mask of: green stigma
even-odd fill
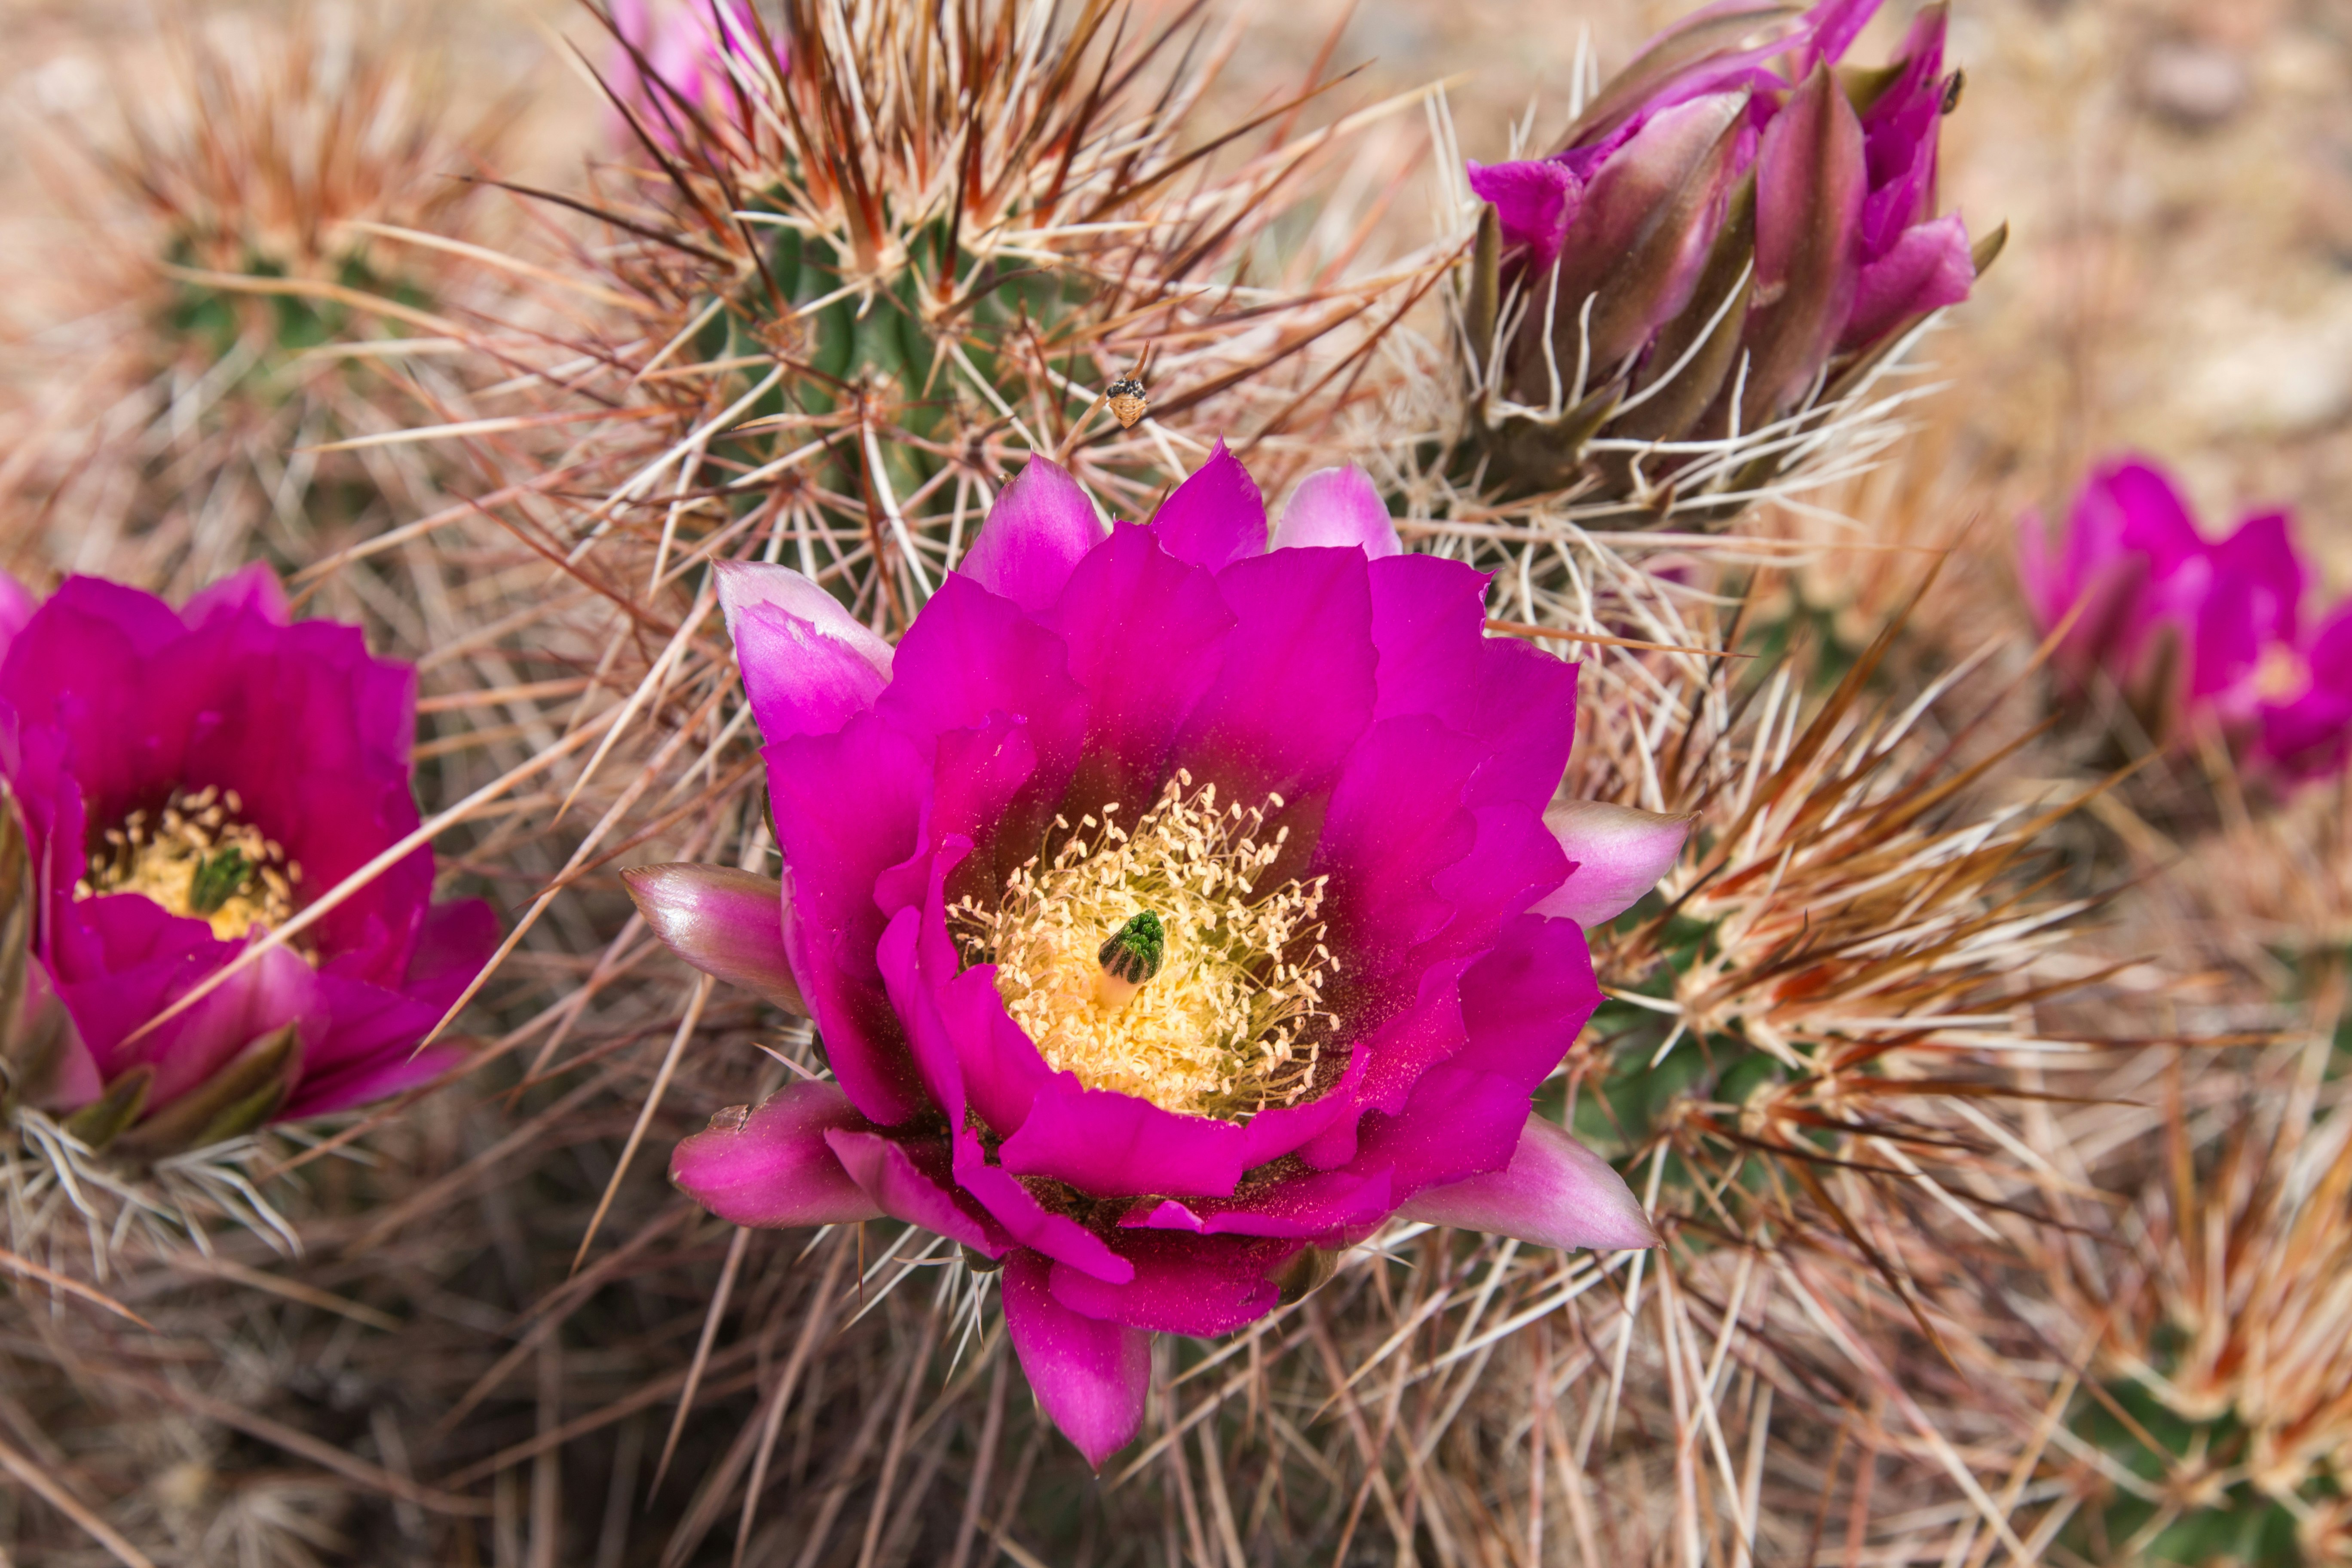
[[[1133,916],[1102,944],[1097,955],[1104,973],[1128,984],[1139,986],[1149,982],[1160,972],[1165,954],[1165,931],[1159,915],[1147,910]]]
[[[195,915],[209,917],[244,889],[250,868],[241,849],[232,846],[203,860],[194,876],[189,890],[189,907]]]

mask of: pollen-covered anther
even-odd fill
[[[1013,872],[992,910],[967,898],[952,911],[956,935],[973,962],[993,961],[1007,1009],[1054,1069],[1074,1071],[1087,1087],[1133,1094],[1176,1112],[1232,1116],[1297,1100],[1318,1085],[1328,1018],[1321,992],[1338,965],[1322,940],[1323,879],[1260,889],[1257,882],[1280,855],[1287,832],[1265,833],[1265,816],[1283,805],[1277,795],[1258,808],[1220,804],[1213,784],[1194,790],[1190,773],[1180,773],[1130,831],[1118,824],[1117,805],[1055,826],[1059,847]]]
[[[159,813],[133,810],[92,849],[86,878],[74,889],[77,899],[120,893],[142,894],[177,916],[204,919],[222,941],[242,941],[255,923],[271,931],[291,918],[302,868],[288,860],[281,845],[242,819],[243,804],[236,792],[208,786],[199,792],[173,791]]]

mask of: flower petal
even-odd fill
[[[946,1152],[937,1140],[907,1143],[852,1126],[824,1129],[822,1136],[844,1171],[880,1213],[950,1238],[990,1257],[1003,1257],[1008,1241],[980,1217],[969,1212],[949,1184]]]
[[[738,1108],[717,1114],[708,1128],[683,1140],[670,1159],[670,1179],[709,1210],[737,1225],[773,1227],[845,1223],[882,1216],[883,1209],[845,1168],[826,1139],[829,1131],[858,1131],[867,1125],[835,1083],[798,1083],[786,1086],[754,1110]]]
[[[425,911],[401,988],[405,994],[439,1012],[446,1012],[479,973],[500,942],[497,912],[483,900],[459,900],[431,906]]]
[[[1291,550],[1238,562],[1217,575],[1218,589],[1238,622],[1224,642],[1223,663],[1171,749],[1170,766],[1188,768],[1198,781],[1218,783],[1222,797],[1255,804],[1276,793],[1292,799],[1329,781],[1369,723],[1376,690],[1368,563],[1357,551]]]
[[[761,605],[813,626],[818,633],[856,651],[887,680],[892,671],[892,646],[854,617],[829,592],[801,573],[778,564],[729,560],[714,563],[718,598],[731,637],[738,637],[737,625],[747,611]]]
[[[1512,1237],[1529,1243],[1563,1248],[1635,1249],[1656,1246],[1656,1237],[1639,1203],[1619,1173],[1555,1124],[1531,1112],[1507,1168],[1425,1190],[1406,1202],[1397,1212],[1403,1218]]]
[[[1236,623],[1211,574],[1168,553],[1149,529],[1120,522],[1106,543],[1080,563],[1055,610],[1055,620],[1066,643],[1069,673],[1087,693],[1087,727],[1081,763],[1066,804],[1073,819],[1110,801],[1139,814],[1157,794],[1175,735],[1219,672],[1224,641]]]
[[[1150,526],[1163,549],[1178,559],[1216,573],[1233,562],[1265,553],[1268,534],[1263,496],[1244,466],[1230,453],[1221,437],[1206,462],[1180,484],[1159,507]]]
[[[1036,1252],[1111,1283],[1123,1283],[1134,1277],[1133,1265],[1114,1252],[1100,1237],[1067,1215],[1047,1211],[1022,1184],[1002,1167],[988,1163],[977,1132],[967,1127],[956,1137],[953,1169],[956,1182],[1015,1242]]]
[[[1853,312],[1842,340],[1847,346],[1865,346],[1899,324],[1932,310],[1965,300],[1972,289],[1975,275],[1965,223],[1956,213],[1906,228],[1887,253],[1862,268]]]
[[[1307,1239],[1353,1241],[1375,1227],[1394,1209],[1392,1176],[1384,1165],[1365,1171],[1339,1170],[1286,1176],[1230,1199],[1197,1199],[1187,1205],[1167,1199],[1139,1215],[1121,1219],[1122,1234],[1140,1230],[1294,1241]]]
[[[1460,984],[1461,1012],[1467,1042],[1447,1065],[1495,1074],[1517,1086],[1522,1097],[1533,1091],[1565,1058],[1580,1030],[1602,1000],[1583,932],[1571,922],[1529,912],[1505,925],[1490,951],[1465,971]]]
[[[279,578],[268,566],[257,563],[202,590],[186,600],[180,613],[183,622],[193,630],[219,620],[251,615],[269,625],[281,626],[290,624],[289,604]]]
[[[934,742],[955,731],[987,731],[997,714],[1017,717],[1025,723],[1025,743],[1034,749],[1036,771],[1018,801],[1004,810],[996,826],[1031,852],[1051,819],[1051,808],[1076,764],[1087,716],[1084,693],[1071,678],[1063,639],[1009,598],[996,595],[971,579],[954,574],[940,585],[898,646],[895,679],[876,706],[911,736]]]
[[[1010,1258],[1003,1272],[1002,1293],[1007,1332],[1024,1371],[1045,1414],[1098,1471],[1104,1460],[1133,1439],[1140,1426],[1150,1388],[1151,1334],[1075,1311],[1056,1301],[1048,1285],[1050,1264],[1037,1255],[1022,1252]]]
[[[1377,720],[1423,713],[1486,743],[1490,754],[1465,798],[1469,805],[1512,801],[1542,810],[1556,794],[1573,742],[1579,667],[1514,638],[1485,635],[1486,578],[1461,563],[1410,553],[1374,563],[1369,572],[1373,607],[1372,635],[1379,650]]]
[[[729,867],[690,863],[671,863],[625,868],[621,877],[648,927],[674,952],[702,972],[754,991],[781,1006],[803,1015],[807,1010],[789,963],[783,930],[791,911],[782,881]]]
[[[1389,511],[1370,477],[1353,464],[1316,470],[1300,481],[1285,508],[1274,534],[1273,548],[1357,546],[1371,560],[1401,554],[1402,546]]]
[[[1454,910],[1431,886],[1435,874],[1463,858],[1477,840],[1477,820],[1463,804],[1464,791],[1484,758],[1484,751],[1427,715],[1380,721],[1365,732],[1332,788],[1322,835],[1309,865],[1309,874],[1332,877],[1324,912],[1334,951],[1348,954],[1347,965],[1361,978],[1382,976],[1405,950],[1442,930]]]
[[[1607,922],[1637,901],[1672,868],[1696,818],[1690,815],[1670,816],[1600,801],[1570,801],[1548,810],[1544,819],[1574,868],[1561,885],[1534,905],[1531,912],[1572,920],[1587,930]]]
[[[1066,1182],[1092,1196],[1139,1196],[1147,1194],[1230,1195],[1241,1179],[1244,1159],[1244,1132],[1241,1125],[1207,1117],[1175,1114],[1131,1095],[1085,1089],[1075,1073],[1062,1072],[1042,1086],[1020,1131],[1005,1140],[997,1152],[1004,1169],[1015,1174],[1049,1176]]]
[[[1467,163],[1467,183],[1476,197],[1496,206],[1502,242],[1506,247],[1525,247],[1525,271],[1540,272],[1551,266],[1585,194],[1582,181],[1565,163],[1545,159],[1483,165],[1474,161]]]
[[[29,592],[12,575],[0,570],[0,663],[5,663],[9,645],[30,619],[36,608],[36,602]]]
[[[1075,1312],[1142,1330],[1205,1336],[1232,1332],[1262,1317],[1278,1304],[1279,1288],[1270,1275],[1299,1247],[1296,1240],[1204,1239],[1179,1232],[1128,1230],[1119,1237],[1118,1250],[1135,1265],[1134,1276],[1126,1285],[1110,1284],[1057,1263],[1049,1273],[1048,1285],[1055,1300]]]
[[[1066,470],[1047,458],[1035,456],[996,498],[978,534],[957,567],[958,573],[1034,613],[1043,611],[1058,597],[1078,561],[1101,540],[1104,532],[1091,500]]]
[[[853,645],[824,634],[817,625],[764,605],[753,605],[730,619],[746,695],[766,740],[772,742],[803,733],[835,733],[855,714],[868,709],[887,684],[887,677]]]
[[[790,964],[824,1042],[830,1063],[851,1098],[871,1120],[899,1124],[922,1110],[923,1100],[901,1026],[890,1010],[874,955],[888,919],[874,898],[878,879],[917,850],[929,771],[919,747],[877,714],[864,714],[831,736],[803,735],[763,750],[778,838],[792,875],[793,917],[783,931]]]

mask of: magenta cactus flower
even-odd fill
[[[616,43],[606,75],[616,103],[633,111],[636,123],[664,149],[677,151],[688,121],[687,110],[711,113],[729,101],[730,58],[744,63],[755,58],[761,38],[768,37],[779,74],[789,68],[789,50],[781,38],[763,34],[750,5],[740,0],[613,0],[610,17]],[[634,141],[634,135],[615,115],[615,140]]]
[[[61,1002],[68,1026],[43,1031],[41,1060],[7,1062],[11,1098],[61,1115],[88,1142],[154,1155],[209,1142],[263,1124],[352,1107],[436,1076],[458,1053],[414,1049],[484,963],[498,936],[491,910],[479,901],[433,904],[434,855],[423,847],[186,1009],[155,1023],[179,999],[419,825],[408,775],[416,679],[412,667],[369,657],[358,628],[327,622],[291,623],[277,578],[257,566],[195,595],[179,612],[147,594],[96,578],[73,577],[37,607],[13,582],[0,595],[0,776],[20,820],[35,914],[30,937],[35,999]]]
[[[1318,1259],[1398,1214],[1565,1247],[1646,1247],[1653,1233],[1623,1180],[1529,1105],[1599,1000],[1582,927],[1622,912],[1673,863],[1688,824],[1613,806],[1553,808],[1573,735],[1577,667],[1484,630],[1486,579],[1459,563],[1405,553],[1369,479],[1337,469],[1304,480],[1274,531],[1250,475],[1222,447],[1142,525],[1104,524],[1068,474],[1038,458],[998,497],[970,552],[893,649],[810,581],[783,567],[722,564],[719,593],[762,735],[784,879],[758,899],[743,872],[679,865],[628,874],[653,926],[692,963],[806,1005],[835,1080],[791,1086],[759,1108],[725,1113],[675,1152],[673,1179],[716,1213],[744,1226],[806,1226],[891,1216],[931,1230],[998,1266],[1010,1341],[1049,1415],[1097,1465],[1138,1430],[1154,1332],[1212,1335],[1246,1326],[1317,1277]]]
[[[1670,442],[1757,431],[1810,405],[1823,384],[1937,309],[1966,300],[1979,268],[1961,217],[1936,214],[1939,120],[1957,101],[1960,79],[1943,70],[1945,5],[1923,8],[1895,62],[1875,71],[1840,68],[1842,58],[1881,0],[1826,0],[1801,16],[1765,0],[1717,0],[1661,34],[1584,109],[1558,151],[1541,159],[1468,167],[1471,190],[1493,206],[1496,227],[1492,292],[1473,292],[1511,309],[1472,312],[1473,351],[1487,355],[1486,333],[1504,334],[1489,379],[1508,403],[1489,410],[1488,461],[1538,487],[1568,483],[1595,435]]]
[[[2221,541],[2206,540],[2169,478],[2146,459],[2126,457],[2100,467],[2077,499],[2055,553],[2039,516],[2023,519],[2019,536],[2019,570],[2028,598],[2045,630],[2074,617],[2052,658],[2061,681],[2078,696],[2103,678],[2114,683],[2149,733],[2160,742],[2183,741],[2211,726],[2231,738],[2243,759],[2279,780],[2305,779],[2342,770],[2352,729],[2352,604],[2339,605],[2306,635],[2301,604],[2311,574],[2294,547],[2288,515],[2274,511],[2247,517]]]

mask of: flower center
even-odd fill
[[[1321,941],[1325,879],[1287,880],[1262,891],[1256,882],[1280,854],[1287,829],[1263,839],[1266,807],[1219,806],[1213,784],[1193,792],[1190,773],[1180,773],[1130,831],[1118,826],[1116,803],[1072,826],[1056,818],[1061,847],[1013,872],[993,910],[966,898],[951,912],[953,929],[970,962],[995,962],[999,994],[1052,1069],[1074,1071],[1087,1088],[1133,1094],[1171,1111],[1232,1117],[1297,1100],[1318,1087],[1330,1021],[1320,993],[1339,964]]]
[[[119,893],[141,893],[175,915],[205,920],[221,941],[241,941],[256,922],[272,931],[294,913],[293,889],[301,880],[301,867],[287,860],[281,846],[242,819],[238,794],[209,786],[194,794],[175,789],[158,816],[137,809],[103,835],[104,849],[91,858],[86,879],[76,886],[76,899]]]

